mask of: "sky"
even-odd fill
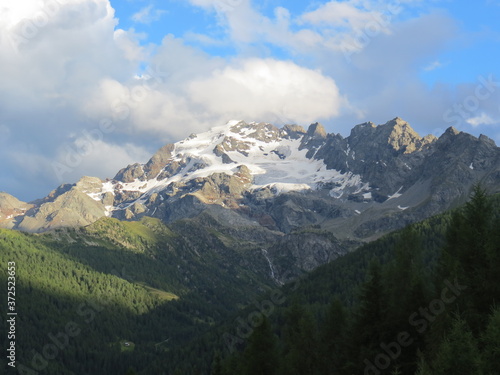
[[[0,6],[0,189],[26,201],[43,197],[62,183],[74,183],[83,175],[111,178],[122,168],[134,162],[144,163],[162,146],[234,119],[272,123],[279,126],[289,123],[306,126],[319,120],[329,132],[347,136],[354,125],[368,121],[382,124],[396,117],[404,118],[420,135],[432,134],[439,136],[450,126],[477,136],[484,134],[500,143],[500,0],[404,0],[384,1],[374,0],[314,1],[282,0],[3,0]]]

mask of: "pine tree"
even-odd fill
[[[467,322],[472,330],[476,335],[485,327],[487,314],[494,299],[492,293],[497,287],[487,277],[498,272],[491,269],[491,261],[496,260],[498,255],[492,249],[491,239],[493,235],[493,214],[491,202],[482,188],[478,185],[474,187],[470,201],[465,205],[464,209],[455,213],[447,233],[447,243],[442,253],[438,274],[442,279],[436,284],[439,292],[444,285],[442,281],[447,280],[452,281],[456,280],[467,288],[456,301],[454,310],[460,313]],[[445,323],[449,319],[443,315],[439,324],[443,324],[442,330],[446,330]]]
[[[485,292],[489,299],[490,305],[496,306],[500,306],[500,230],[500,216],[498,214],[491,227],[491,232],[487,246],[487,257],[488,271],[486,276],[487,282],[485,286]]]
[[[222,375],[222,362],[221,358],[220,353],[216,353],[214,357],[214,361],[213,362],[211,371],[211,375]]]
[[[253,375],[257,374],[262,375],[275,375],[279,366],[276,339],[273,333],[269,322],[265,316],[263,322],[263,323],[255,329],[249,339],[249,343],[244,353],[244,374],[249,375]]]
[[[281,370],[281,374],[294,375],[310,375],[314,374],[318,365],[317,350],[317,344],[315,334],[315,327],[311,314],[307,311],[295,300],[286,312],[286,319],[284,333],[284,351],[283,355],[284,359]]]
[[[496,308],[492,313],[487,327],[481,338],[483,346],[483,368],[485,375],[496,375],[500,374],[499,363],[500,365],[500,308]]]
[[[481,375],[481,359],[476,340],[473,335],[466,322],[459,318],[455,318],[450,332],[441,343],[435,359],[433,363],[433,374],[438,375],[447,375],[451,374],[458,375]]]
[[[421,238],[412,227],[408,227],[401,232],[395,247],[394,260],[386,266],[383,281],[384,288],[387,300],[385,329],[388,339],[395,340],[400,332],[409,332],[413,330],[409,323],[409,317],[422,306],[428,305],[428,298],[425,291],[424,270],[421,259]],[[416,352],[423,349],[424,341],[422,336],[416,334],[412,339],[412,345],[403,349],[398,357],[394,361],[402,373],[409,373],[413,374],[416,370]]]
[[[414,374],[417,375],[432,375],[432,372],[422,352],[419,351],[417,355],[418,359],[418,368],[416,373]]]
[[[320,349],[321,357],[319,361],[321,364],[321,373],[325,375],[338,374],[344,366],[346,353],[345,352],[345,334],[347,321],[346,312],[337,297],[332,302],[329,309],[325,324],[320,335]]]
[[[380,264],[377,260],[373,260],[370,265],[368,279],[363,285],[361,289],[359,307],[355,314],[353,328],[349,335],[350,339],[348,345],[349,349],[348,362],[346,366],[346,371],[350,373],[359,373],[363,372],[365,360],[372,360],[380,351],[380,345],[385,338],[385,326],[386,320],[385,297],[383,289]]]

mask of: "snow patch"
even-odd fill
[[[270,183],[272,184],[262,185],[254,185],[252,186],[252,190],[256,190],[268,187],[275,193],[278,195],[278,194],[285,193],[292,191],[301,191],[310,190],[311,188],[312,187],[306,184],[283,183]]]
[[[240,123],[242,121],[240,120],[231,120],[227,122],[226,125],[227,127],[231,127],[236,125]]]
[[[369,190],[369,184],[362,181],[360,175],[354,174],[351,172],[347,172],[343,174],[340,172],[335,170],[331,170],[333,176],[329,181],[337,186],[330,190],[329,195],[334,198],[340,198],[348,191],[357,194],[363,191]]]
[[[392,194],[394,195],[389,196],[387,200],[399,198],[402,194],[400,194],[401,189],[402,191],[403,186],[401,186],[396,193]]]

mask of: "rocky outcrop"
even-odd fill
[[[138,163],[133,163],[135,164],[130,165],[125,168],[121,169],[114,178],[115,180],[124,182],[128,183],[133,182],[137,179],[143,181],[147,178],[146,177],[144,169],[142,165]]]
[[[292,125],[286,124],[281,130],[281,136],[285,139],[292,139],[296,140],[297,139],[301,139],[306,133],[305,129],[301,126],[297,125]]]
[[[294,279],[302,274],[313,270],[319,266],[330,262],[347,253],[356,244],[352,243],[343,243],[333,236],[332,233],[314,229],[304,229],[285,235],[269,247],[267,250],[268,257],[274,268],[275,276],[281,283],[285,283]]]
[[[29,232],[42,232],[47,230],[65,227],[78,227],[88,225],[106,215],[106,210],[104,202],[99,199],[94,199],[91,197],[101,191],[102,186],[102,182],[99,178],[91,177],[84,177],[73,185],[65,185],[55,190],[49,195],[50,199],[47,199],[36,205],[33,205],[17,223],[15,228],[21,230]],[[109,195],[105,195],[104,198],[107,203],[111,203]]]
[[[280,129],[271,124],[267,123],[254,123],[248,124],[241,120],[239,123],[230,127],[230,130],[244,138],[251,140],[253,139],[267,143],[280,140]]]
[[[158,150],[145,165],[137,163],[128,166],[120,170],[114,178],[114,180],[121,181],[127,183],[133,182],[137,180],[143,181],[157,177],[162,170],[172,161],[173,153],[175,149],[175,144],[167,144]]]
[[[149,179],[155,178],[160,172],[172,159],[175,148],[175,144],[167,144],[158,150],[153,156],[146,164],[144,167],[144,170],[147,177]]]
[[[9,229],[14,228],[18,220],[23,218],[24,214],[35,205],[27,203],[21,201],[9,194],[0,191],[0,227],[9,228]]]
[[[64,227],[77,227],[89,225],[105,215],[105,210],[103,204],[91,198],[85,193],[74,188],[58,197],[54,201],[43,204],[36,211],[29,215],[25,215],[22,221],[18,224],[17,229],[30,232],[39,232]]]
[[[327,133],[323,126],[319,123],[315,123],[310,125],[308,129],[306,134],[302,137],[300,147],[299,145],[299,150],[305,149],[309,150],[305,157],[310,158],[314,156],[318,149],[322,147],[327,137]]]

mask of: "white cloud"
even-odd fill
[[[132,15],[131,19],[135,22],[140,23],[147,24],[151,24],[151,23],[159,20],[164,13],[165,15],[166,11],[164,10],[156,9],[155,10],[153,5],[150,5],[143,8],[138,12]]]
[[[380,19],[381,13],[377,11],[366,9],[363,4],[356,0],[344,1],[346,2],[331,1],[321,6],[316,10],[303,14],[300,18],[300,22],[309,23],[317,25],[325,25],[330,28],[338,28],[350,30],[355,30],[363,28],[369,23],[374,21]]]
[[[136,80],[135,84],[129,83],[125,84],[109,79],[102,80],[99,89],[95,91],[95,95],[87,101],[86,112],[95,114],[96,123],[100,118],[109,118],[116,122],[120,128],[117,132],[138,133],[146,140],[150,137],[167,140],[183,138],[187,133],[202,131],[212,126],[226,122],[229,118],[242,118],[250,121],[255,120],[285,122],[309,123],[319,119],[334,117],[339,114],[342,106],[348,105],[347,100],[341,96],[335,82],[318,71],[303,68],[291,62],[286,62],[269,59],[241,59],[229,65],[220,59],[213,59],[179,43],[177,39],[167,38],[155,61],[160,68],[160,81],[153,78]],[[175,72],[164,76],[165,71]],[[181,63],[185,66],[176,66]]]
[[[322,53],[327,52],[359,51],[365,47],[366,41],[378,36],[391,33],[392,24],[398,20],[399,13],[403,10],[401,3],[414,3],[415,1],[389,3],[377,0],[364,0],[330,1],[320,5],[316,9],[297,16],[292,16],[289,10],[283,7],[275,8],[273,17],[268,17],[258,11],[249,0],[188,0],[194,5],[202,7],[208,10],[216,10],[219,15],[219,25],[226,30],[228,39],[244,51],[254,55],[256,51],[262,54],[266,51],[265,43],[283,48],[293,54]]]
[[[249,59],[241,62],[235,66],[228,67],[214,72],[211,77],[191,82],[189,86],[189,97],[212,113],[221,115],[228,114],[233,118],[255,119],[271,121],[275,120],[290,121],[298,123],[309,123],[318,119],[334,117],[339,114],[342,104],[348,103],[340,94],[335,82],[330,78],[326,77],[319,72],[301,67],[291,62],[287,62],[270,59]]]
[[[14,0],[4,0],[0,8],[2,16],[0,19],[0,24],[4,27],[10,28],[14,26],[24,19],[30,18],[42,9],[42,3],[37,0],[28,0],[21,2]]]
[[[49,164],[46,160],[45,171],[50,164],[50,176],[61,183],[74,182],[80,179],[83,175],[94,176],[102,178],[111,178],[123,167],[133,163],[140,162],[145,163],[152,155],[143,148],[130,143],[119,145],[107,143],[102,139],[97,138],[92,138],[92,135],[85,134],[80,137],[63,149],[60,149],[58,154]]]
[[[54,0],[46,2],[33,1],[19,2],[10,1],[1,3],[9,17],[7,22],[0,22],[0,69],[2,73],[2,85],[0,89],[0,123],[9,130],[10,141],[0,149],[0,156],[4,162],[0,169],[0,190],[4,185],[14,189],[13,193],[24,199],[38,198],[59,184],[52,172],[51,163],[70,141],[70,134],[80,134],[83,129],[91,129],[96,126],[93,121],[98,116],[89,110],[88,102],[100,88],[99,82],[104,79],[126,82],[136,71],[140,61],[148,54],[138,43],[138,36],[129,31],[115,30],[117,24],[112,7],[107,0],[76,0],[71,2]],[[112,144],[112,138],[105,139]]]
[[[500,122],[500,121],[494,119],[485,113],[482,113],[481,115],[467,119],[466,122],[474,127],[477,127],[483,125],[490,125],[499,124]]]

